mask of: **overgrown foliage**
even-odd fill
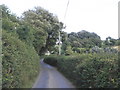
[[[3,88],[12,88],[25,87],[29,88],[32,84],[34,79],[37,75],[39,70],[39,55],[45,54],[46,51],[49,51],[51,53],[58,54],[58,50],[55,46],[56,42],[58,39],[58,33],[60,32],[62,37],[61,41],[63,42],[62,45],[62,50],[61,50],[63,55],[71,55],[69,56],[63,56],[59,57],[54,56],[48,57],[45,58],[45,62],[52,65],[57,66],[60,71],[67,77],[78,87],[117,87],[118,81],[120,81],[119,77],[117,80],[118,73],[119,74],[117,71],[118,69],[117,64],[119,59],[117,57],[117,52],[110,48],[117,48],[112,46],[116,46],[120,45],[120,38],[116,40],[110,37],[106,38],[107,39],[103,42],[97,34],[88,32],[84,30],[80,32],[67,34],[67,33],[60,30],[63,28],[63,23],[59,21],[57,17],[53,14],[46,10],[40,7],[36,7],[35,9],[24,12],[22,18],[18,18],[16,15],[12,14],[11,13],[9,9],[4,5],[0,5],[2,11],[2,30],[3,28],[2,43],[3,51],[2,55],[3,63],[2,61],[3,67]],[[78,54],[74,56],[73,57],[74,54]]]
[[[58,37],[58,32],[61,31],[62,27],[63,29],[63,24],[60,22],[59,21],[57,17],[58,16],[53,15],[55,14],[50,13],[46,10],[40,7],[36,7],[34,10],[30,10],[23,13],[23,17],[22,20],[30,25],[34,28],[34,33],[35,31],[34,35],[35,41],[34,39],[33,44],[37,52],[40,54],[48,50],[51,52],[52,50],[53,52],[53,48],[56,43],[56,41]]]
[[[97,53],[102,52],[106,52],[111,53],[109,52],[113,53],[118,51],[114,50],[117,49],[112,47],[119,46],[120,39],[116,39],[109,37],[106,38],[106,40],[101,40],[100,36],[99,36],[95,33],[94,32],[92,33],[85,30],[82,30],[82,31],[75,33],[76,32],[72,32],[67,35],[64,34],[63,38],[64,38],[62,46],[62,54],[67,55],[65,54],[71,53],[71,51],[72,50],[74,53],[81,53],[79,54],[84,53],[92,53],[90,52],[95,53],[93,52]],[[70,50],[70,46],[71,48],[71,50]]]
[[[74,85],[78,88],[117,88],[120,78],[118,78],[119,73],[118,70],[118,55],[116,54],[112,54],[105,53],[101,54],[83,54],[79,55],[63,56],[59,56],[61,57],[56,56],[56,57],[54,55],[53,59],[55,59],[56,58],[57,62],[57,66],[58,70],[64,74],[68,79],[72,81]],[[48,59],[46,60],[49,60],[49,57],[47,57]],[[50,58],[52,57],[51,55]]]
[[[68,40],[70,43],[72,47],[86,48],[90,48],[94,46],[99,46],[100,47],[101,46],[101,42],[102,42],[100,38],[100,36],[99,36],[95,33],[91,33],[87,31],[83,30],[81,31],[76,33],[72,32],[73,33],[68,34]]]
[[[29,10],[25,12],[24,13],[22,18],[18,18],[16,15],[12,14],[8,8],[4,5],[0,5],[2,14],[2,27],[3,33],[2,38],[3,46],[2,44],[3,49],[2,53],[3,52],[2,56],[3,62],[2,61],[3,67],[3,80],[2,78],[3,83],[3,85],[2,83],[3,88],[20,88],[24,87],[28,88],[32,87],[33,81],[37,76],[39,72],[39,56],[42,53],[46,52],[46,50],[50,50],[50,52],[53,45],[54,47],[57,38],[58,32],[59,31],[62,29],[62,23],[58,21],[57,17],[50,13],[46,10],[40,7],[38,7],[33,10]]]
[[[47,57],[44,58],[44,62],[48,64],[56,67],[58,63],[57,64],[57,60],[56,56],[52,56],[54,55]]]
[[[31,87],[35,79],[39,72],[38,73],[39,69],[39,57],[36,52],[34,48],[27,45],[23,42],[17,38],[12,36],[12,34],[8,33],[5,31],[3,31],[2,44],[3,44],[2,47],[3,47],[2,52],[3,52],[2,61],[3,68],[2,69],[3,76],[2,87],[5,88],[22,88],[27,87],[25,88]]]

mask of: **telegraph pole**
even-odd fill
[[[60,30],[59,33],[59,55],[61,55],[61,43],[62,45],[60,34]]]
[[[61,48],[62,44],[61,39],[62,37],[60,35],[60,30],[59,32],[59,38],[58,42],[59,46],[58,45],[59,49],[59,55],[61,55]],[[70,0],[68,0],[67,5],[65,12],[64,18],[63,22],[65,22],[66,15],[67,13]],[[65,25],[64,29],[66,27]]]

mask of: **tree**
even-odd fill
[[[120,39],[117,39],[117,41],[115,43],[116,46],[120,45]]]
[[[73,54],[72,48],[69,44],[66,49],[66,53],[64,54],[69,55]]]
[[[29,24],[34,28],[35,32],[35,34],[33,35],[36,35],[36,33],[38,36],[34,36],[35,37],[35,42],[34,40],[35,44],[33,45],[37,45],[35,47],[35,49],[36,47],[38,52],[42,53],[43,52],[40,52],[44,50],[41,50],[42,48],[39,47],[44,47],[43,49],[47,49],[45,50],[44,51],[48,50],[51,51],[56,43],[56,41],[58,37],[58,33],[63,27],[63,25],[54,14],[50,13],[46,10],[40,7],[36,7],[34,10],[30,10],[23,13],[23,17],[22,19],[23,21],[28,23]],[[40,42],[42,42],[43,43],[44,40],[45,42],[44,42],[46,44],[41,44]],[[40,33],[39,34],[39,35],[37,33],[39,32],[41,32],[42,34],[40,35]],[[40,40],[44,39],[43,41],[40,41]],[[40,39],[41,37],[42,39]],[[38,51],[38,47],[39,49]]]
[[[100,35],[99,37],[96,33],[91,33],[87,31],[83,30],[81,31],[76,33],[74,32],[68,34],[68,41],[69,41],[71,46],[73,47],[84,48],[91,48],[95,46],[97,46],[101,47],[102,40],[100,39]]]
[[[41,30],[37,30],[34,34],[33,46],[34,46],[38,54],[41,55],[42,51],[41,53],[41,49],[45,47],[46,45],[47,32],[46,34],[43,30],[39,31]]]
[[[107,37],[104,43],[106,44],[104,45],[110,46],[114,46],[117,40],[114,39],[110,37]]]
[[[28,25],[24,23],[21,25],[20,24],[18,28],[17,26],[17,33],[19,37],[19,39],[23,41],[27,44],[29,45],[33,45],[34,36],[33,35],[33,28]]]

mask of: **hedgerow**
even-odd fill
[[[118,70],[118,54],[112,54],[105,53],[101,54],[86,54],[66,56],[56,56],[57,63],[57,67],[59,71],[65,75],[77,88],[117,88],[120,78],[118,78],[119,73]],[[47,57],[48,59],[49,61],[49,57]],[[51,56],[50,57],[51,59]],[[55,56],[54,57],[55,59]]]
[[[39,57],[36,52],[34,48],[30,46],[27,45],[16,37],[12,36],[12,34],[10,33],[5,32],[7,31],[3,31],[2,44],[2,54],[3,52],[2,59],[2,66],[3,64],[2,71],[3,75],[2,82],[2,87],[5,88],[23,88],[27,87],[28,88],[32,87],[32,85],[35,79],[39,72],[38,73],[39,69]]]

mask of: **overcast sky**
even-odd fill
[[[98,34],[101,38],[103,41],[106,37],[110,36],[113,38],[118,38],[118,1],[120,1],[120,0],[70,0],[67,13],[65,20],[64,19],[65,10],[67,5],[68,0],[0,0],[0,4],[4,4],[7,5],[10,10],[18,16],[22,16],[20,15],[25,11],[29,9],[33,9],[36,6],[40,6],[44,8],[50,12],[53,13],[58,16],[59,20],[65,23],[67,27],[64,31],[69,32],[67,33],[73,32],[77,32],[82,30],[86,30],[90,32],[94,32]]]

